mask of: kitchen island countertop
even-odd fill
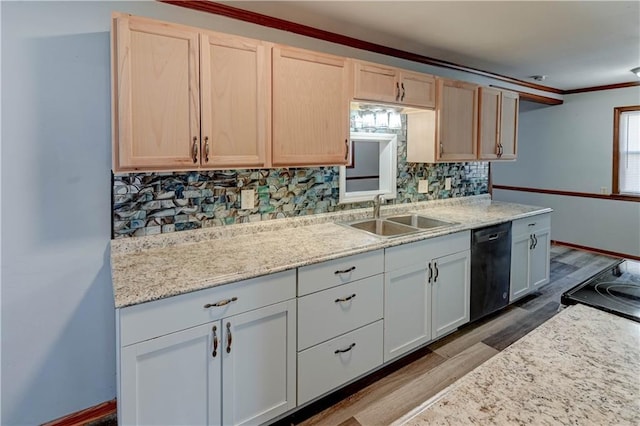
[[[393,424],[397,426],[488,424],[503,425],[517,424],[554,425],[602,425],[606,424],[625,425],[640,425],[640,324],[633,321],[582,305],[574,305],[564,310],[512,345],[496,355]]]
[[[160,299],[341,257],[495,224],[549,212],[550,208],[492,201],[488,195],[454,199],[385,206],[381,209],[383,216],[414,212],[438,219],[455,223],[455,225],[399,237],[383,238],[338,223],[371,217],[371,208],[236,225],[111,241],[111,267],[115,307],[120,308]]]

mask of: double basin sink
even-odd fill
[[[443,221],[416,214],[409,214],[376,219],[367,219],[342,224],[344,225],[370,233],[378,236],[387,237],[401,236],[424,231],[455,225],[457,223]]]

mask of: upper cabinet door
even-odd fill
[[[199,160],[199,104],[198,33],[184,27],[126,15],[114,16],[113,75],[114,118],[113,139],[114,171],[130,171],[140,169],[174,169],[197,168]]]
[[[519,97],[518,93],[506,91],[502,91],[501,106],[500,148],[501,150],[500,159],[507,160],[514,160],[517,156],[517,140],[518,124],[519,102]]]
[[[435,79],[432,75],[398,69],[361,61],[354,61],[354,99],[383,102],[431,108],[435,108]]]
[[[493,160],[499,158],[500,148],[500,132],[501,122],[500,118],[501,104],[501,91],[491,88],[481,87],[479,90],[479,132],[478,136],[479,140],[479,158],[485,160]]]
[[[436,140],[438,144],[437,151],[437,161],[474,161],[477,157],[477,119],[478,89],[477,85],[454,80],[438,79],[437,136]]]
[[[270,60],[267,47],[260,41],[222,34],[206,32],[201,34],[201,83],[202,115],[201,166],[206,167],[264,167],[269,165],[265,162],[270,146]]]
[[[400,102],[407,105],[432,108],[435,108],[435,94],[436,90],[435,83],[435,78],[431,75],[407,71],[402,70],[400,74]]]
[[[363,62],[354,61],[354,98],[359,99],[394,103],[399,101],[400,97],[400,89],[398,75],[399,70],[392,67],[385,67],[380,65]]]
[[[478,137],[479,159],[490,160],[512,160],[516,158],[517,128],[519,97],[518,93],[483,87],[479,90],[479,132]]]
[[[274,46],[272,53],[273,84],[272,89],[272,162],[273,166],[335,165],[347,163],[349,144],[348,140],[349,128],[349,67],[346,58],[339,57],[283,46]]]

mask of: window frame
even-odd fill
[[[612,195],[618,198],[622,198],[640,201],[640,195],[624,193],[620,193],[619,182],[619,164],[620,158],[619,154],[620,120],[621,112],[640,111],[640,105],[632,105],[634,106],[614,107],[613,140],[613,164],[612,187]]]

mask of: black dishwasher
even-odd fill
[[[511,254],[511,221],[501,224],[478,229],[472,232],[471,263],[470,321],[476,320],[507,306],[509,302]]]

